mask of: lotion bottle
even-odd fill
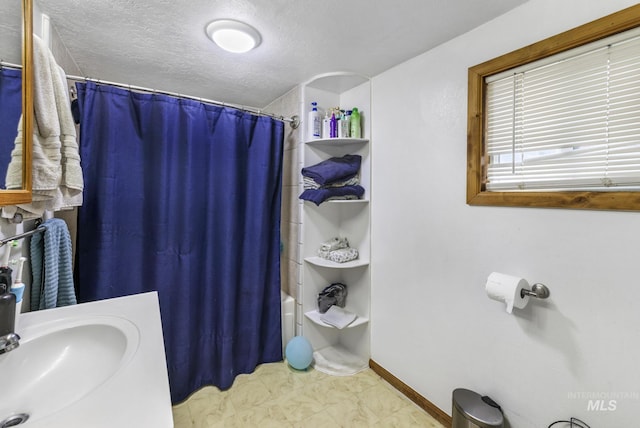
[[[309,113],[308,118],[309,116],[309,125],[308,123],[309,137],[308,135],[309,140],[313,140],[321,138],[321,119],[320,114],[317,109],[317,102],[311,102],[312,109]]]

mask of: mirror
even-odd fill
[[[3,0],[0,4],[0,59],[3,63],[2,70],[2,85],[13,85],[14,90],[9,90],[7,97],[12,98],[10,103],[4,96],[0,94],[0,134],[3,138],[0,142],[0,159],[2,163],[0,182],[0,205],[8,205],[31,202],[31,144],[33,124],[32,45],[32,0]],[[22,184],[10,189],[5,189],[5,174],[17,134],[20,113],[23,113],[22,128],[22,159],[21,176],[15,180]],[[19,91],[21,102],[16,99],[18,95],[15,91]]]

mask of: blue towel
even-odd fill
[[[60,219],[52,218],[44,222],[40,227],[45,227],[45,232],[32,235],[30,245],[32,277],[31,300],[31,310],[48,309],[63,306],[77,304],[73,281],[72,266],[72,249],[70,236],[65,222]]]
[[[333,183],[334,182],[351,178],[358,174],[361,164],[361,156],[348,154],[340,158],[334,157],[326,160],[319,163],[302,169],[302,175],[312,179],[321,186]]]
[[[359,185],[354,185],[352,186],[347,186],[316,189],[307,189],[300,195],[300,199],[311,201],[318,205],[330,198],[353,197],[357,199],[361,199],[365,191],[363,187]]]

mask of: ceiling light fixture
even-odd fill
[[[210,39],[220,47],[225,50],[235,53],[245,53],[257,47],[261,42],[261,37],[259,32],[254,28],[242,22],[233,20],[217,20],[208,24],[206,28],[206,32]]]

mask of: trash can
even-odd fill
[[[453,391],[452,428],[504,428],[504,418],[500,406],[487,396],[482,396],[468,389],[458,388]]]

